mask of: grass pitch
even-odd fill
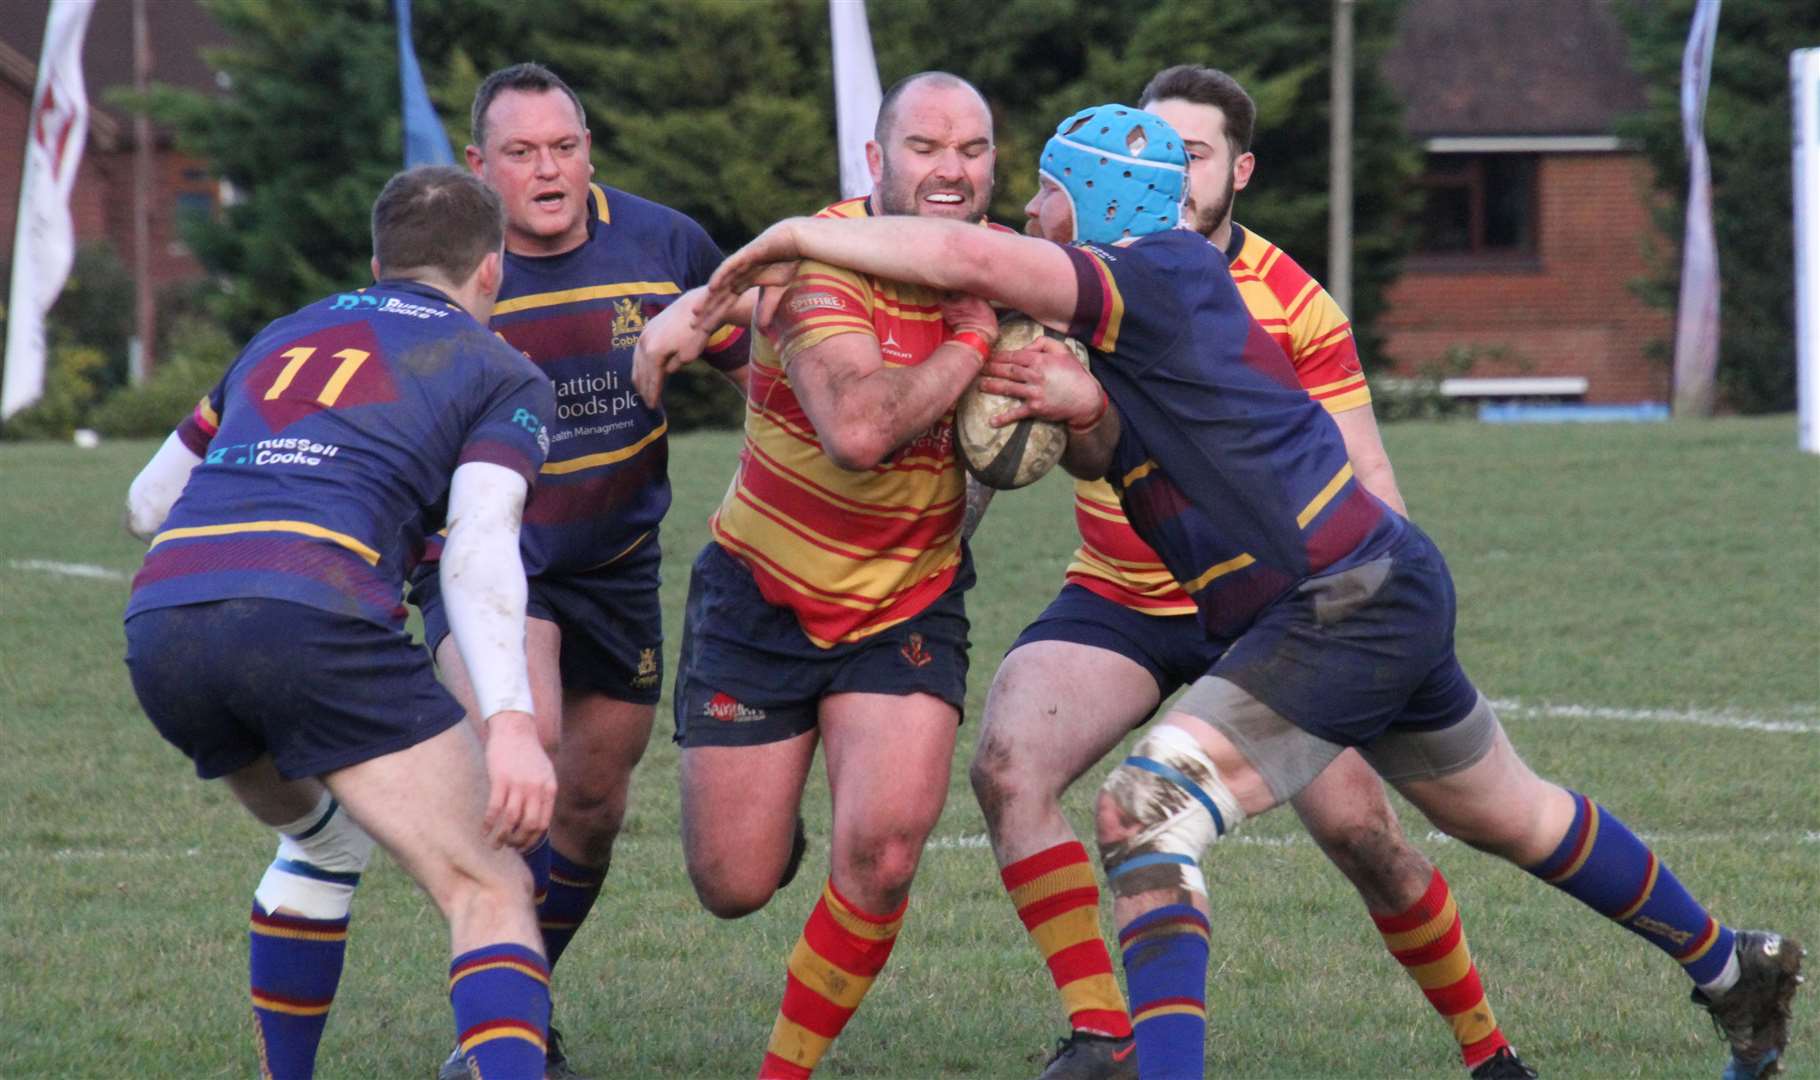
[[[1627,426],[1396,425],[1385,433],[1412,511],[1448,554],[1461,593],[1460,653],[1526,756],[1545,775],[1591,793],[1630,821],[1723,921],[1779,929],[1820,946],[1820,585],[1820,460],[1796,452],[1789,418]],[[119,615],[141,548],[118,527],[123,491],[152,443],[101,446],[0,445],[0,681],[5,752],[0,758],[0,1077],[251,1076],[256,1070],[245,982],[246,909],[273,843],[217,786],[202,785],[138,712],[125,675]],[[1034,1075],[1066,1021],[998,882],[964,772],[989,675],[1014,633],[1052,596],[1073,538],[1067,488],[1059,476],[997,500],[978,538],[972,690],[948,807],[925,859],[893,961],[818,1073],[830,1077],[1018,1077]],[[826,870],[826,788],[812,783],[806,807],[813,843],[800,880],[757,916],[723,924],[698,909],[683,873],[666,699],[603,899],[556,973],[557,1015],[577,1066],[594,1077],[752,1076],[782,992],[784,960]],[[1445,1028],[1384,950],[1356,898],[1285,812],[1249,823],[1206,860],[1215,918],[1209,994],[1209,1073],[1237,1078],[1463,1076]],[[1524,1057],[1550,1077],[1714,1077],[1725,1055],[1670,960],[1518,870],[1441,839],[1405,807],[1406,829],[1450,878],[1494,1009]],[[395,867],[378,859],[356,902],[349,962],[319,1061],[322,1077],[430,1076],[450,1045],[444,928],[435,912]],[[733,466],[735,437],[703,433],[674,441],[675,508],[666,529],[665,597],[672,669],[687,569]],[[1820,1076],[1820,1027],[1813,990],[1799,999],[1788,1076]],[[1082,828],[1101,767],[1076,787],[1070,806]]]

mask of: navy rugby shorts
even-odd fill
[[[1195,615],[1150,615],[1105,598],[1080,584],[1069,583],[1012,644],[1010,653],[1031,642],[1056,641],[1090,646],[1114,652],[1144,667],[1157,683],[1160,698],[1166,699],[1178,689],[1205,675],[1221,655],[1221,649],[1208,639]]]
[[[964,709],[969,644],[963,594],[975,581],[970,557],[966,553],[951,588],[917,616],[858,641],[820,648],[804,634],[792,610],[766,602],[747,568],[712,541],[698,557],[692,569],[675,690],[675,741],[683,746],[750,746],[786,740],[816,728],[820,698],[833,694],[853,692],[893,695],[930,694],[960,710]]]
[[[661,694],[663,669],[659,563],[662,551],[655,531],[638,548],[608,565],[579,573],[539,575],[528,579],[527,616],[553,622],[561,633],[560,676],[563,689],[599,693],[621,701],[655,705]],[[450,632],[437,573],[430,567],[414,576],[410,598],[422,611],[426,642],[433,652]]]
[[[1443,730],[1467,718],[1478,706],[1479,694],[1457,661],[1454,648],[1456,601],[1452,579],[1441,553],[1426,535],[1412,525],[1406,537],[1384,556],[1367,564],[1307,580],[1265,609],[1207,674],[1233,683],[1307,733],[1341,746],[1360,746],[1393,729],[1405,733]]]
[[[429,655],[406,634],[363,620],[283,600],[246,598],[153,609],[136,614],[126,622],[127,664],[138,700],[162,736],[191,758],[200,777],[210,779],[234,772],[269,752],[281,774],[293,779],[318,775],[410,747],[462,721],[465,711],[436,680]]]

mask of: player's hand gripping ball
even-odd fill
[[[992,426],[990,420],[1016,407],[1017,398],[981,391],[977,379],[962,394],[956,406],[956,437],[961,459],[968,471],[986,487],[1004,490],[1020,488],[1038,480],[1056,465],[1066,448],[1068,434],[1063,423],[1029,418],[1001,427]],[[1017,351],[1044,334],[1064,343],[1085,368],[1088,363],[1088,351],[1077,341],[1019,314],[1002,318],[993,354]]]

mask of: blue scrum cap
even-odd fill
[[[1187,158],[1183,140],[1163,119],[1144,111],[1116,103],[1082,110],[1062,122],[1044,148],[1038,171],[1066,192],[1073,210],[1076,242],[1108,243],[1176,227],[1186,186]]]

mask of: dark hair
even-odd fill
[[[373,205],[371,223],[374,255],[382,277],[429,271],[454,284],[465,282],[486,254],[500,251],[504,236],[504,212],[501,197],[471,172],[452,166],[421,166],[398,173],[389,180]]]
[[[1249,151],[1256,120],[1256,107],[1252,98],[1236,80],[1224,72],[1210,67],[1183,64],[1168,68],[1155,75],[1142,91],[1138,103],[1141,109],[1155,101],[1177,99],[1218,108],[1224,117],[1224,129],[1234,157]]]
[[[486,113],[499,93],[506,90],[534,93],[559,91],[566,95],[574,106],[581,126],[586,129],[585,111],[576,92],[550,69],[536,62],[524,62],[498,70],[486,77],[476,91],[472,106],[470,119],[473,144],[485,151]]]
[[[933,70],[913,74],[901,79],[890,87],[882,97],[875,124],[874,139],[882,145],[889,141],[888,137],[896,121],[896,113],[899,100],[905,93],[917,85],[928,82],[940,88],[952,89],[963,88],[973,93],[984,105],[985,99],[976,87],[964,78],[945,71]],[[986,110],[990,132],[991,114],[989,105]]]

